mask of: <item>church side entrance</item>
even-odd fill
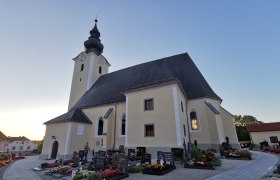
[[[53,144],[52,150],[51,159],[56,159],[57,154],[58,150],[58,141],[55,141]]]

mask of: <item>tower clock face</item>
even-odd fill
[[[101,64],[105,64],[106,61],[104,57],[103,59],[102,55],[99,59],[99,63]]]
[[[80,61],[83,62],[86,60],[86,55],[82,55],[84,56],[81,56]]]

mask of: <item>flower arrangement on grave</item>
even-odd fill
[[[73,168],[69,166],[61,166],[57,167],[51,168],[49,170],[50,173],[58,173],[64,175],[66,175],[72,173]]]
[[[146,172],[147,171],[164,171],[172,167],[171,166],[170,164],[166,164],[166,162],[160,162],[158,159],[157,164],[151,164],[146,166],[148,167],[144,168]]]
[[[60,165],[58,163],[54,162],[52,163],[43,163],[39,166],[42,166],[40,167],[44,169],[45,168],[52,168],[57,167]]]
[[[210,169],[214,169],[213,166],[220,166],[221,164],[221,160],[216,156],[215,156],[214,152],[209,149],[205,150],[202,150],[197,147],[193,147],[191,151],[191,152],[193,159],[193,163],[192,163],[188,166],[191,168],[201,168]]]
[[[135,165],[133,166],[129,166],[128,171],[130,173],[137,173],[141,172],[144,167],[145,169],[145,166],[141,165]]]
[[[211,166],[208,162],[204,161],[198,161],[196,162],[195,162],[192,164],[194,168],[195,167],[211,167]]]
[[[9,163],[12,159],[12,155],[9,153],[4,153],[0,155],[0,168],[3,167]]]
[[[78,172],[73,176],[73,180],[79,180],[85,178],[86,178],[92,174],[93,174],[97,173],[94,171],[82,170]]]
[[[104,170],[102,174],[105,179],[106,179],[110,177],[116,176],[121,174],[121,171],[118,169],[108,169]]]
[[[67,160],[64,160],[63,163],[63,165],[68,165],[74,162],[70,159]]]
[[[238,151],[239,150],[236,150],[232,151],[228,152],[230,153],[225,154],[225,157],[230,158],[242,158],[250,160],[252,159],[252,155],[251,155],[250,151],[246,150],[242,150]]]

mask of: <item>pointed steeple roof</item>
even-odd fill
[[[102,54],[104,46],[103,45],[101,42],[100,37],[100,33],[97,27],[97,21],[98,23],[97,19],[95,19],[95,23],[94,28],[90,31],[90,35],[91,35],[84,43],[84,45],[86,49],[86,53],[90,52],[94,52],[98,55]]]

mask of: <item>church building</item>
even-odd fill
[[[156,151],[171,151],[171,148],[183,148],[183,141],[192,142],[197,141],[199,147],[205,149],[210,148],[218,150],[221,143],[225,141],[225,137],[228,137],[233,148],[240,148],[233,122],[233,116],[221,106],[222,99],[213,91],[188,54],[184,53],[163,58],[130,67],[113,72],[109,72],[110,63],[103,55],[103,45],[100,40],[100,33],[97,27],[97,20],[95,20],[95,26],[90,32],[90,37],[84,43],[85,50],[73,59],[74,67],[68,112],[46,122],[46,130],[41,158],[49,158],[68,157],[72,155],[73,151],[83,150],[87,143],[93,151],[104,150],[113,150],[118,149],[120,145],[124,146],[125,150],[141,146],[146,148],[146,152],[152,154],[152,158],[156,157]]]

